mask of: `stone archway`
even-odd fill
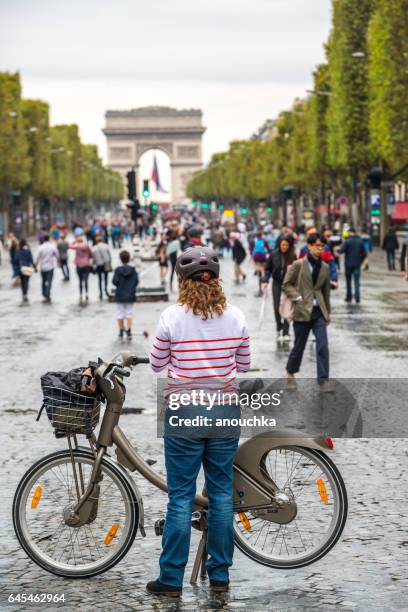
[[[105,115],[106,123],[103,131],[107,139],[108,155],[108,166],[119,172],[125,177],[127,172],[133,167],[138,174],[140,157],[147,151],[151,149],[161,149],[169,156],[171,169],[172,195],[173,203],[183,203],[186,199],[186,185],[194,172],[202,167],[202,136],[205,130],[202,124],[202,111],[198,109],[177,110],[173,108],[156,106],[150,106],[124,111],[107,111]]]

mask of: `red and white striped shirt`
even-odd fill
[[[249,334],[244,315],[238,308],[229,304],[222,315],[204,320],[181,304],[175,304],[165,309],[161,315],[150,356],[150,363],[153,370],[157,373],[168,367],[168,379],[177,379],[185,384],[191,381],[196,388],[197,383],[205,385],[213,381],[220,388],[225,389],[235,380],[237,371],[242,373],[250,369],[250,353]]]

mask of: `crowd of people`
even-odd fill
[[[21,287],[23,305],[28,303],[31,276],[39,271],[44,304],[51,304],[53,281],[56,269],[60,268],[63,282],[70,282],[73,262],[78,281],[79,303],[86,304],[89,300],[90,275],[96,275],[99,300],[114,299],[118,304],[118,321],[119,335],[131,337],[133,316],[132,311],[138,280],[132,248],[132,239],[152,246],[159,268],[159,283],[173,292],[175,288],[176,264],[179,254],[192,247],[207,246],[213,248],[219,258],[232,258],[235,284],[246,283],[249,268],[242,265],[250,260],[253,274],[257,279],[257,295],[265,300],[270,283],[278,342],[286,343],[290,341],[290,320],[294,321],[295,351],[288,363],[288,374],[294,374],[300,363],[306,341],[310,330],[316,335],[320,372],[328,371],[325,336],[323,332],[322,319],[329,323],[330,291],[338,288],[342,254],[344,256],[345,302],[359,304],[361,300],[360,279],[361,269],[369,268],[369,259],[373,246],[370,236],[363,230],[360,236],[352,226],[344,226],[343,231],[326,225],[319,229],[314,226],[295,228],[254,220],[224,223],[185,212],[169,219],[159,216],[148,221],[142,217],[134,222],[126,215],[113,217],[109,220],[102,216],[88,219],[84,223],[76,222],[69,228],[63,224],[54,224],[49,228],[41,227],[37,234],[38,248],[33,256],[33,244],[10,233],[5,245],[9,253],[13,283]],[[407,278],[408,238],[401,243],[391,227],[381,246],[386,253],[388,269],[392,272],[396,269],[397,254],[400,249],[401,275]],[[308,321],[299,300],[295,300],[294,313],[285,318],[283,304],[286,295],[293,301],[294,291],[299,293],[299,287],[304,285],[303,275],[308,276],[308,271],[315,287],[324,288],[321,295],[317,292],[307,307]],[[112,254],[115,249],[120,249],[120,265],[114,271]],[[320,286],[326,266],[328,272]],[[309,265],[299,266],[302,259]],[[115,272],[109,286],[111,272]],[[124,243],[128,245],[128,250],[122,248]]]

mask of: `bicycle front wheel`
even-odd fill
[[[294,500],[297,510],[296,516],[286,524],[280,524],[273,521],[273,511],[268,512],[268,508],[261,510],[254,509],[235,514],[234,531],[236,545],[242,552],[255,561],[269,567],[280,569],[297,569],[317,561],[330,551],[341,535],[347,518],[347,494],[343,480],[337,468],[328,456],[319,450],[293,446],[283,446],[270,450],[263,458],[261,469],[265,480],[272,479],[279,488]]]
[[[82,578],[94,576],[111,568],[122,559],[129,549],[136,535],[139,519],[139,508],[137,499],[127,476],[110,460],[103,458],[101,465],[102,479],[99,484],[99,494],[94,496],[94,506],[87,524],[76,528],[66,525],[63,514],[65,509],[74,505],[78,496],[70,452],[66,450],[46,456],[31,467],[23,477],[16,490],[13,506],[13,517],[14,527],[18,540],[29,557],[42,568],[56,575],[71,578]],[[80,494],[89,481],[94,461],[92,453],[85,450],[74,450],[74,460]]]

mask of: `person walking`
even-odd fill
[[[171,272],[170,273],[170,289],[172,292],[173,286],[173,280],[175,272],[175,268],[178,255],[181,248],[180,242],[178,238],[177,232],[175,230],[171,230],[167,238],[166,253],[168,259],[170,263]]]
[[[35,270],[34,262],[31,250],[26,240],[23,238],[19,241],[19,245],[15,255],[21,281],[22,297],[22,302],[27,304],[28,300],[29,279]]]
[[[219,393],[236,388],[236,371],[249,371],[250,363],[249,334],[243,313],[237,308],[227,303],[219,277],[219,261],[217,253],[208,247],[186,249],[178,258],[176,268],[179,281],[179,302],[162,311],[150,357],[151,368],[158,373],[168,366],[168,386],[184,389],[181,385],[187,382],[188,390],[194,385],[203,391],[203,381],[211,381],[211,389],[217,388]],[[165,427],[164,446],[168,493],[168,504],[162,543],[159,578],[147,584],[146,588],[151,594],[176,597],[182,594],[184,572],[188,560],[191,529],[191,521],[198,473],[203,465],[209,503],[207,553],[206,568],[212,590],[222,592],[229,588],[229,568],[232,564],[234,545],[232,494],[233,480],[233,464],[239,437],[236,431],[222,432],[219,438],[199,429],[173,433]],[[239,415],[238,404],[213,405],[211,412],[212,422],[216,421],[218,415]],[[191,413],[208,416],[208,407],[205,403],[198,405],[193,399],[190,406],[184,408],[187,414]],[[165,412],[168,419],[170,409]]]
[[[121,246],[122,230],[120,223],[116,221],[112,224],[110,233],[112,241],[112,245],[114,249],[119,248],[120,250]]]
[[[252,253],[252,257],[255,265],[255,270],[254,274],[258,276],[259,284],[258,296],[261,297],[262,295],[262,280],[264,273],[265,264],[268,256],[269,256],[269,248],[262,231],[258,231],[256,234],[254,246]]]
[[[277,244],[277,248],[271,252],[266,262],[263,280],[263,289],[267,287],[272,277],[272,296],[278,337],[278,341],[282,340],[286,342],[290,340],[289,331],[289,321],[281,317],[280,310],[280,305],[283,281],[289,266],[291,266],[296,259],[294,240],[292,236],[288,234],[281,234],[278,239]]]
[[[75,264],[79,281],[79,303],[82,304],[82,300],[83,292],[85,292],[85,299],[87,303],[89,300],[89,296],[88,285],[89,275],[92,269],[93,261],[93,254],[89,245],[85,242],[84,235],[80,233],[76,230],[77,235],[74,243],[71,244],[69,248],[75,251],[75,255],[74,264]]]
[[[345,257],[346,292],[345,302],[351,303],[352,299],[352,281],[354,281],[354,297],[356,304],[360,303],[360,272],[361,266],[366,257],[366,252],[362,238],[358,235],[352,226],[348,231],[348,236],[345,241],[341,246],[339,250],[340,254],[344,253]]]
[[[133,306],[136,299],[136,289],[139,281],[137,272],[133,266],[129,265],[130,259],[130,253],[126,250],[122,250],[119,255],[122,264],[115,269],[112,284],[116,287],[115,296],[115,300],[118,304],[117,313],[117,319],[119,330],[119,337],[123,338],[125,331],[128,338],[132,339],[133,311]]]
[[[159,269],[160,279],[161,286],[165,286],[166,282],[166,277],[168,270],[168,260],[166,251],[167,247],[167,243],[165,238],[164,233],[161,233],[159,242],[156,248],[155,254],[158,256]]]
[[[46,304],[51,302],[51,291],[54,272],[55,267],[58,261],[58,251],[55,245],[50,242],[48,234],[45,234],[42,239],[43,241],[38,250],[35,266],[40,269],[42,280],[42,290],[43,300]]]
[[[242,270],[241,266],[247,255],[246,251],[244,247],[240,238],[239,234],[235,232],[231,232],[230,238],[232,245],[232,257],[234,264],[235,283],[238,284],[242,281],[244,282],[246,279],[246,275]]]
[[[396,271],[396,253],[399,249],[399,242],[394,229],[389,227],[388,231],[383,240],[382,249],[386,251],[387,261],[389,271]]]
[[[70,275],[68,263],[68,254],[69,244],[67,240],[65,234],[61,234],[61,236],[57,244],[57,248],[59,255],[59,259],[60,265],[63,275],[63,280],[67,283],[70,279]]]
[[[112,263],[111,252],[108,244],[104,240],[103,235],[98,235],[96,238],[96,244],[93,250],[93,261],[96,268],[96,272],[98,276],[99,292],[99,299],[103,300],[103,292],[109,298],[108,285],[108,276],[112,269]]]
[[[321,255],[325,245],[325,238],[319,234],[309,234],[307,238],[308,252],[307,256],[294,262],[288,269],[282,284],[282,289],[285,294],[293,303],[294,308],[293,323],[295,342],[289,356],[286,368],[286,376],[291,387],[295,385],[295,375],[300,369],[304,351],[310,331],[312,331],[316,339],[317,378],[321,392],[331,392],[332,388],[329,382],[329,354],[327,328],[330,322],[330,275],[328,265],[322,260]]]
[[[225,234],[223,227],[219,224],[212,228],[211,241],[215,250],[221,258],[223,256],[223,246]]]
[[[12,274],[12,281],[14,286],[18,285],[20,281],[18,261],[17,263],[16,254],[18,250],[18,241],[15,235],[11,232],[9,232],[7,238],[7,247],[9,251],[10,262]]]

